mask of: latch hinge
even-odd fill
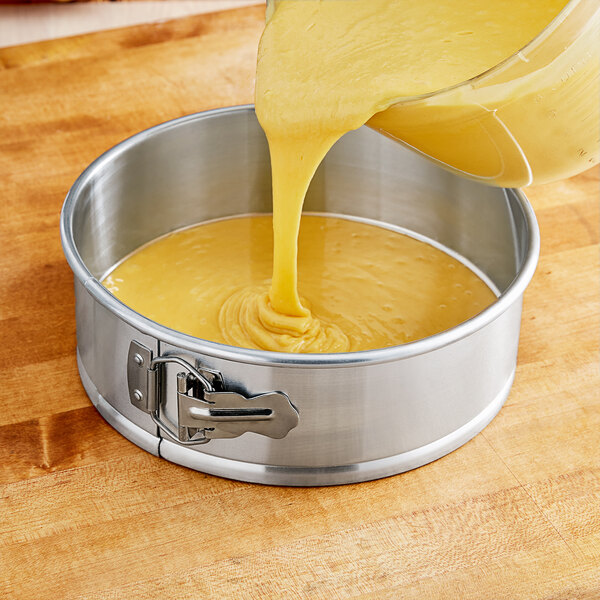
[[[152,351],[134,340],[130,345],[127,369],[130,400],[133,405],[150,415],[159,428],[171,439],[182,445],[193,445],[206,443],[212,439],[233,438],[249,431],[274,438],[282,438],[298,424],[298,412],[285,393],[277,391],[270,392],[251,397],[224,389],[223,379],[219,371],[195,366],[180,357],[169,355],[153,358]],[[169,399],[161,397],[161,390],[166,389],[161,379],[167,371],[162,367],[169,362],[181,366],[184,370],[177,373],[176,397],[178,421],[176,426],[161,416]]]

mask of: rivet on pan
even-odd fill
[[[134,359],[135,363],[139,366],[143,366],[144,362],[144,360],[142,356],[140,354],[136,353],[134,357]]]
[[[133,393],[133,395],[134,399],[138,402],[141,402],[143,399],[143,394],[140,390],[136,389],[135,389]]]

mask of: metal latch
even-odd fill
[[[196,367],[179,357],[169,355],[153,358],[152,351],[136,341],[132,341],[129,349],[127,371],[130,400],[133,405],[149,414],[158,427],[171,439],[182,445],[194,445],[207,443],[212,439],[237,437],[248,431],[278,439],[283,437],[298,424],[298,412],[284,392],[273,391],[248,398],[240,393],[225,390],[221,374],[214,370]],[[177,406],[178,422],[177,426],[161,418],[161,409],[166,401],[161,395],[164,373],[162,366],[168,363],[174,363],[185,369],[177,374]]]

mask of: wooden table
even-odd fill
[[[252,101],[255,54],[263,19],[261,7],[0,50],[0,598],[14,599],[218,598],[509,599],[600,599],[600,427],[598,353],[599,318],[598,171],[529,191],[542,230],[542,254],[536,275],[526,294],[517,378],[506,406],[484,432],[453,454],[415,471],[371,483],[322,489],[273,488],[230,481],[197,473],[151,456],[121,437],[100,418],[83,391],[76,370],[72,275],[62,255],[58,230],[60,206],[71,183],[93,158],[128,135],[162,121],[199,110]]]

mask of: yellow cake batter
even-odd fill
[[[306,328],[305,321],[315,318],[297,293],[297,237],[304,197],[313,174],[330,147],[345,133],[362,125],[404,97],[410,97],[448,87],[475,76],[516,52],[544,28],[565,4],[565,0],[495,0],[491,2],[476,0],[339,0],[282,0],[272,5],[259,48],[256,87],[256,113],[268,139],[272,163],[274,247],[273,277],[268,297],[248,290],[238,312],[230,311],[230,318],[242,329],[268,311],[270,316],[265,325],[264,337],[283,328],[295,337],[300,330],[294,326],[293,316],[307,331],[320,330],[316,323]],[[391,132],[396,112],[379,124]],[[325,350],[336,341],[325,336],[317,345]]]
[[[256,112],[268,138],[272,164],[274,250],[272,272],[267,242],[270,238],[266,219],[227,221],[165,239],[139,253],[138,259],[166,244],[174,244],[168,258],[161,252],[165,278],[156,275],[157,261],[143,266],[125,263],[106,281],[110,289],[140,312],[172,327],[205,338],[241,346],[292,352],[325,352],[376,348],[409,341],[439,331],[464,320],[492,301],[491,292],[467,270],[443,258],[437,267],[410,258],[415,242],[377,228],[364,235],[364,226],[342,221],[323,222],[328,235],[320,237],[316,219],[306,219],[298,276],[297,242],[304,197],[313,174],[328,150],[343,134],[366,123],[400,139],[464,173],[498,185],[519,185],[567,173],[584,160],[598,160],[597,115],[573,125],[586,143],[580,148],[570,148],[570,140],[556,135],[556,123],[551,112],[575,102],[577,115],[586,115],[593,95],[598,62],[584,40],[577,68],[559,85],[541,69],[534,76],[501,81],[473,94],[461,87],[428,100],[406,101],[454,85],[478,75],[518,51],[546,27],[565,5],[565,0],[317,0],[280,0],[270,3],[267,24],[260,43],[256,84]],[[534,127],[549,133],[524,151],[504,122],[520,133]],[[182,242],[204,257],[187,265],[186,248],[181,256],[175,247]],[[462,305],[470,290],[477,297],[476,288],[484,293],[478,305]],[[561,139],[555,160],[544,139]],[[204,246],[193,236],[210,236],[219,229],[219,237]],[[160,285],[148,292],[146,267]],[[166,278],[179,267],[188,269],[186,277]],[[434,250],[418,250],[424,257]],[[460,271],[471,283],[457,277]],[[223,272],[233,274],[224,282]]]
[[[166,236],[144,247],[126,259],[102,283],[131,308],[163,325],[201,338],[243,347],[295,352],[354,351],[386,347],[419,339],[450,328],[477,314],[495,300],[495,295],[485,283],[463,264],[433,246],[387,229],[346,219],[304,215],[299,241],[300,292],[315,318],[289,317],[293,324],[272,332],[282,318],[280,314],[266,329],[263,323],[274,319],[269,309],[254,316],[253,296],[263,298],[266,307],[272,264],[272,220],[270,215],[227,219],[201,225]],[[241,328],[238,314],[245,311],[251,312]]]

